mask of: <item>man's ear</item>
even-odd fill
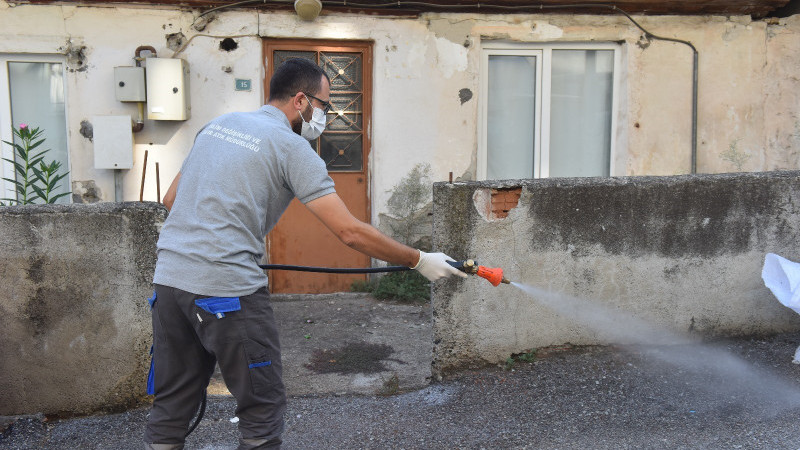
[[[293,96],[292,101],[293,109],[298,110],[302,109],[303,105],[302,104],[302,100],[303,100],[305,96],[303,92],[299,92]]]

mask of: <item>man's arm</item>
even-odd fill
[[[455,269],[447,263],[453,259],[443,253],[425,253],[407,246],[388,237],[370,225],[363,222],[354,217],[340,198],[336,192],[305,203],[307,207],[344,243],[350,247],[377,259],[400,264],[413,268],[428,279],[432,281],[453,275],[466,278],[467,274]]]
[[[378,259],[411,267],[415,267],[419,261],[420,257],[419,251],[394,240],[385,235],[375,228],[359,220],[351,214],[336,192],[305,203],[309,210],[331,230],[343,243],[356,250]]]
[[[172,208],[176,195],[178,183],[181,176],[181,172],[178,173],[172,182],[164,196],[162,202],[166,207],[169,211]]]

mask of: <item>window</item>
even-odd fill
[[[67,130],[65,104],[64,66],[63,57],[36,55],[0,55],[0,135],[1,141],[13,141],[12,126],[17,127],[23,123],[42,130],[45,141],[39,149],[50,149],[45,156],[45,161],[58,160],[62,165],[62,173],[70,170],[67,142]],[[13,183],[2,180],[2,198],[17,198]],[[2,160],[0,171],[2,178],[15,178],[16,175],[12,164]],[[70,188],[70,175],[60,181],[60,187],[55,193],[69,192]],[[13,147],[2,143],[2,158],[14,159]],[[58,203],[70,203],[69,195],[58,199]]]
[[[609,176],[613,171],[614,134],[617,106],[619,47],[615,44],[530,44],[490,43],[483,46],[481,57],[481,80],[478,179],[507,179],[575,176]]]

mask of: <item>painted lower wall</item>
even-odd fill
[[[800,171],[663,177],[575,178],[497,182],[436,183],[434,190],[434,246],[457,259],[471,258],[487,266],[504,268],[507,279],[550,292],[533,291],[534,296],[512,285],[493,286],[478,277],[437,282],[433,288],[434,327],[434,370],[439,373],[465,366],[501,362],[513,354],[564,343],[581,344],[675,344],[674,337],[699,337],[766,334],[800,329],[800,315],[781,305],[765,286],[760,276],[766,253],[771,252],[800,263]],[[493,206],[502,196],[491,193],[520,193],[518,204],[502,219]]]
[[[64,54],[67,61],[67,104],[71,175],[78,201],[114,200],[113,171],[93,169],[93,142],[80,133],[81,124],[95,115],[137,114],[135,104],[119,103],[114,96],[113,67],[134,65],[134,50],[141,45],[154,46],[159,57],[181,57],[189,63],[192,118],[181,122],[146,121],[144,131],[135,134],[134,168],[123,172],[123,199],[138,200],[145,150],[149,155],[143,198],[156,201],[155,162],[159,162],[162,194],[178,170],[198,130],[211,118],[230,111],[257,109],[264,100],[261,38],[353,39],[374,41],[373,93],[370,173],[373,223],[385,212],[390,189],[418,163],[430,163],[434,180],[446,180],[451,171],[456,179],[476,179],[480,49],[483,42],[502,40],[517,42],[621,42],[622,76],[614,175],[667,175],[689,173],[691,140],[691,52],[683,44],[642,40],[642,32],[621,16],[425,14],[417,18],[379,17],[325,13],[313,22],[305,22],[288,12],[263,13],[237,9],[223,10],[200,31],[192,26],[199,11],[112,5],[75,6],[61,5],[18,5],[0,0],[0,53]],[[635,19],[654,34],[691,41],[699,50],[698,172],[710,173],[798,168],[800,145],[800,41],[800,16],[754,21],[747,17],[716,17],[642,16]],[[235,78],[252,79],[252,91],[235,91]],[[230,52],[219,48],[223,37],[233,37],[238,47]]]

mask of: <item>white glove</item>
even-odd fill
[[[426,253],[420,250],[420,258],[418,264],[412,269],[416,270],[430,281],[435,281],[439,279],[454,275],[467,279],[467,274],[451,266],[447,261],[456,261],[443,253]]]

